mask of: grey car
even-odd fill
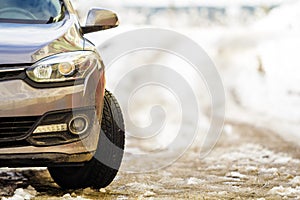
[[[121,109],[114,95],[105,89],[105,71],[101,56],[92,43],[84,37],[84,34],[118,26],[118,19],[115,13],[109,10],[92,8],[89,12],[85,26],[81,26],[69,0],[1,0],[0,13],[0,167],[23,167],[34,166],[47,167],[54,180],[63,188],[83,188],[88,187],[101,188],[106,186],[112,182],[118,171],[123,157],[124,141],[124,124]]]

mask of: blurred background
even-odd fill
[[[118,13],[121,23],[118,28],[88,35],[91,40],[99,45],[108,38],[123,32],[137,28],[152,27],[164,28],[176,31],[190,38],[199,44],[214,62],[222,78],[226,91],[226,121],[246,122],[272,130],[280,134],[288,140],[293,142],[300,138],[299,130],[300,114],[300,68],[298,58],[298,53],[300,49],[300,39],[299,35],[300,25],[300,2],[295,0],[212,0],[208,1],[202,0],[191,0],[187,1],[175,0],[155,0],[148,2],[133,0],[111,1],[103,0],[99,1],[93,0],[82,1],[78,0],[72,0],[83,25],[88,11],[91,7],[101,7],[111,9]],[[199,91],[204,111],[209,103],[209,97]],[[108,87],[110,86],[112,79],[108,78]],[[196,83],[201,91],[201,83]]]

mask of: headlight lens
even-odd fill
[[[101,63],[99,62],[100,58],[97,54],[91,51],[77,51],[75,52],[71,52],[58,54],[44,59],[38,62],[31,67],[27,69],[26,73],[29,78],[34,81],[43,83],[48,82],[59,82],[73,80],[82,79],[86,77],[91,71],[97,67],[99,70],[101,67]]]

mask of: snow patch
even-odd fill
[[[125,200],[130,199],[126,196],[119,196],[118,195],[117,200]]]
[[[278,169],[276,168],[261,168],[260,171],[260,173],[269,174],[273,174],[278,172]]]
[[[157,194],[151,191],[146,191],[143,195],[143,197],[152,197],[156,195]]]
[[[300,186],[300,176],[297,176],[293,178],[290,182],[293,186]]]
[[[223,129],[226,134],[228,135],[232,135],[233,134],[233,130],[232,125],[226,124]]]
[[[248,172],[253,172],[258,170],[258,167],[257,166],[253,166],[249,165],[251,166],[245,166],[245,170]]]
[[[207,168],[207,170],[221,170],[227,168],[227,166],[223,164],[215,164],[217,165],[212,165]],[[202,168],[197,169],[200,170],[202,170]]]
[[[227,172],[225,176],[230,178],[239,179],[243,179],[247,178],[247,176],[238,172],[228,172],[228,174]]]
[[[267,17],[260,22],[255,25],[256,28],[263,29],[272,29],[276,30],[283,29],[298,29],[300,28],[300,24],[298,19],[300,18],[300,11],[299,13],[300,6],[300,2],[298,1],[290,1],[271,11],[268,17]]]
[[[273,187],[269,192],[271,194],[277,194],[281,196],[290,196],[288,197],[292,196],[298,198],[300,197],[300,187],[296,187],[294,188],[290,187],[276,186],[277,187]]]
[[[219,157],[222,160],[234,161],[238,161],[241,163],[245,162],[248,163],[250,158],[255,161],[259,163],[266,164],[279,164],[294,163],[299,164],[300,162],[298,159],[294,159],[284,153],[276,153],[259,145],[250,143],[242,146],[236,150],[232,152],[225,153]],[[205,158],[208,159],[210,158]]]
[[[67,193],[68,194],[63,195],[62,199],[65,200],[88,200],[80,196],[74,197],[73,198],[71,194]]]
[[[107,192],[105,188],[101,188],[99,191],[102,193],[106,193]]]
[[[16,189],[13,196],[11,197],[5,198],[7,197],[2,197],[1,200],[28,200],[32,199],[37,195],[37,191],[31,186],[29,186],[25,189],[21,188]]]
[[[206,181],[204,180],[193,177],[192,177],[188,179],[187,182],[188,185],[195,185],[202,184]]]
[[[125,185],[129,187],[133,190],[153,190],[158,189],[160,188],[156,185],[140,184],[142,183],[136,182],[131,182],[133,183],[129,183]]]

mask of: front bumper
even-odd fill
[[[98,122],[94,121],[90,128],[88,132],[84,134],[84,137],[79,136],[76,142],[72,142],[64,144],[59,145],[45,146],[35,146],[31,145],[25,146],[10,147],[0,148],[0,167],[21,167],[34,166],[45,167],[59,165],[71,165],[88,161],[92,158],[97,148],[100,130],[100,126]],[[31,135],[25,140],[29,141],[32,135]]]
[[[91,160],[95,152],[96,151],[87,151],[86,147],[80,141],[75,143],[57,146],[57,147],[60,149],[52,148],[44,147],[36,147],[32,146],[16,148],[12,151],[12,149],[5,149],[1,150],[0,161],[0,167],[43,167],[56,166],[67,165],[76,166],[88,161]],[[59,149],[65,150],[63,152]],[[27,153],[31,151],[33,153]]]
[[[100,130],[105,83],[104,72],[103,68],[95,71],[81,84],[72,86],[52,88],[35,88],[29,85],[24,80],[18,80],[0,81],[0,167],[6,167],[43,166],[47,166],[67,164],[76,164],[88,161],[92,158],[97,148]],[[63,113],[72,112],[70,113],[85,112],[89,109],[89,114],[87,114],[91,119],[89,127],[85,133],[76,137],[70,133],[66,132],[61,132],[60,138],[55,136],[59,136],[60,132],[41,134],[33,134],[34,130],[40,125],[46,125],[60,122],[65,119],[69,120],[68,115],[64,118]],[[26,123],[21,121],[18,125],[14,120],[20,118],[29,118],[35,122],[27,130],[18,128],[19,124]],[[15,134],[16,130],[26,131],[19,137],[12,137],[11,134]],[[6,120],[13,124],[11,128],[5,127]],[[57,116],[48,119],[44,120],[48,115]],[[54,115],[56,113],[61,113],[61,117]],[[1,122],[4,127],[1,128]],[[49,140],[46,139],[49,135]]]

